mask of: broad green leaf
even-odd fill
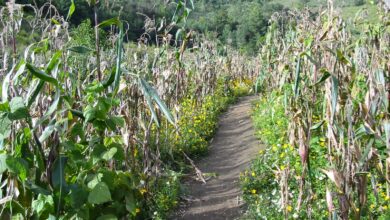
[[[61,51],[57,51],[52,57],[47,65],[45,70],[47,74],[50,74],[53,70],[58,65],[62,54],[61,55]]]
[[[10,112],[9,117],[11,120],[17,120],[21,119],[26,118],[30,115],[29,114],[28,110],[24,104],[24,99],[21,97],[14,97],[9,104],[10,108]]]
[[[57,20],[53,18],[49,19],[56,25],[61,25],[61,23]]]
[[[126,210],[132,214],[134,217],[136,214],[136,203],[133,193],[128,193],[130,194],[126,195],[125,199],[126,203]]]
[[[33,201],[31,207],[33,212],[37,213],[38,216],[42,218],[48,217],[49,213],[54,213],[54,200],[52,196],[51,195],[47,195],[39,194],[37,199]]]
[[[71,0],[71,4],[69,8],[68,14],[66,20],[69,20],[73,14],[76,8],[74,1],[75,0]]]
[[[65,169],[66,163],[68,158],[64,156],[61,156],[55,160],[53,167],[52,175],[51,176],[51,180],[52,184],[55,189],[60,188],[67,187],[67,185],[65,179]]]
[[[97,144],[93,146],[93,149],[91,157],[92,157],[92,161],[93,165],[94,165],[100,161],[102,160],[101,155],[106,151],[106,147],[104,145],[100,144]]]
[[[72,207],[77,209],[83,206],[87,201],[88,195],[88,191],[82,187],[77,184],[72,184],[74,185],[70,185],[69,187],[70,193],[69,191],[70,197],[70,202]]]
[[[105,168],[100,170],[103,175],[102,179],[102,183],[103,182],[107,185],[109,189],[117,189],[118,191],[117,187],[120,183],[118,182],[117,175],[117,171],[112,171]],[[117,194],[114,192],[112,192],[112,194]],[[120,188],[119,191],[121,191]]]
[[[322,121],[317,123],[310,128],[310,130],[315,130],[322,126],[323,125],[325,121],[323,119]]]
[[[84,114],[83,116],[83,112],[79,111],[80,110],[70,109],[70,113],[71,112],[73,116],[76,116],[82,119],[85,119]]]
[[[294,94],[296,98],[298,95],[299,89],[300,77],[301,61],[301,56],[299,56],[298,59],[296,66],[296,74],[295,74],[296,76],[294,88]]]
[[[106,160],[107,161],[111,160],[117,152],[117,148],[114,147],[110,149],[109,150],[102,154],[102,159]]]
[[[45,116],[49,116],[54,113],[58,106],[60,100],[61,92],[59,88],[57,86],[55,96],[53,101],[49,108],[48,109],[48,110],[45,114]]]
[[[115,131],[117,127],[123,127],[125,122],[123,118],[119,116],[110,116],[106,121],[107,127],[108,127],[113,131]]]
[[[157,115],[154,109],[154,107],[151,99],[150,94],[148,91],[148,89],[141,79],[140,80],[141,90],[142,90],[146,100],[153,119],[158,127],[159,125],[159,123]]]
[[[12,215],[11,220],[23,220],[24,218],[22,213],[19,213]]]
[[[175,124],[174,119],[171,113],[165,104],[159,97],[155,89],[150,86],[146,81],[141,78],[140,81],[144,88],[146,93],[155,100],[160,109],[163,113],[168,121],[172,124]]]
[[[76,123],[72,128],[71,132],[71,136],[74,140],[75,139],[78,137],[83,140],[85,138],[85,134],[84,129],[81,123]]]
[[[102,83],[103,87],[106,88],[108,87],[114,82],[116,73],[116,68],[113,68],[109,77],[109,78]]]
[[[108,187],[104,182],[101,182],[97,184],[89,194],[88,198],[88,202],[91,204],[103,204],[103,203],[111,201],[111,194]]]
[[[86,89],[85,90],[89,93],[99,93],[103,91],[104,89],[104,87],[102,83],[95,83],[88,85]]]
[[[54,132],[55,128],[54,124],[49,124],[44,130],[39,138],[39,140],[41,143],[45,141],[49,136],[50,138],[50,135]]]
[[[119,26],[121,22],[120,21],[118,17],[114,18],[108,19],[100,23],[97,27],[102,28],[113,25],[115,25]]]
[[[344,64],[348,65],[352,64],[351,63],[347,57],[343,54],[341,50],[337,49],[336,51],[336,55],[338,60],[339,61]]]
[[[58,86],[58,81],[54,78],[40,70],[31,65],[32,64],[27,63],[26,66],[29,71],[36,77],[42,80],[43,81],[50,83],[56,86]]]
[[[5,139],[9,137],[11,133],[11,127],[12,123],[10,119],[8,118],[8,114],[6,113],[0,113],[0,140],[1,140]]]
[[[26,180],[25,184],[26,188],[30,189],[33,193],[37,194],[50,195],[51,193],[50,191],[43,188],[39,186],[28,180]]]
[[[88,182],[87,187],[88,185],[88,188],[92,190],[99,182],[103,182],[102,181],[103,174],[99,173],[95,175],[92,180]]]
[[[83,117],[85,118],[86,122],[90,122],[94,120],[96,117],[96,109],[93,107],[88,105],[85,109],[83,113]]]
[[[178,29],[175,36],[176,41],[180,40],[182,38],[183,34],[183,31],[180,27],[179,31]]]
[[[172,16],[172,21],[175,21],[173,22],[178,23],[180,19],[181,18],[177,15],[179,12],[183,7],[184,6],[182,1],[180,0],[177,4],[173,17]]]
[[[96,105],[97,106],[94,106],[96,114],[95,112],[95,114],[96,118],[104,121],[107,117],[109,111],[111,107],[103,98],[101,98]]]
[[[114,83],[114,88],[113,97],[116,95],[119,89],[121,72],[121,65],[123,53],[123,49],[122,47],[124,35],[123,30],[123,24],[119,21],[118,25],[119,27],[119,35],[117,43],[117,49],[116,47],[117,52],[116,63],[116,67]]]
[[[9,112],[10,110],[9,103],[7,102],[3,103],[0,103],[0,112]]]
[[[21,158],[15,158],[11,156],[8,156],[6,159],[6,164],[9,172],[16,174],[17,174],[22,181],[25,181],[27,177],[28,173],[28,166],[26,161],[25,161]]]
[[[41,80],[33,82],[29,89],[29,91],[27,95],[26,102],[27,100],[27,106],[28,108],[33,104],[37,97],[39,93],[42,89],[44,85],[45,82]]]
[[[310,62],[311,61],[315,66],[319,66],[319,63],[310,55],[308,54],[310,53],[304,52],[300,55],[302,56],[306,56]]]
[[[322,77],[314,84],[317,85],[318,85],[328,79],[331,75],[326,69],[321,69],[320,72],[323,73]]]
[[[6,154],[0,154],[0,175],[7,170],[6,160],[7,156]]]

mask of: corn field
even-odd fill
[[[377,9],[382,22],[375,24],[370,24],[364,20],[364,11],[349,20],[344,20],[334,12],[332,2],[329,0],[328,9],[315,13],[308,11],[291,11],[274,15],[259,58],[263,67],[258,82],[268,93],[276,91],[280,94],[288,124],[284,146],[280,145],[282,162],[275,160],[275,164],[267,164],[275,167],[268,172],[274,172],[278,192],[273,201],[266,200],[254,207],[263,207],[272,203],[280,210],[281,219],[297,218],[302,219],[315,219],[319,218],[340,219],[385,219],[389,218],[390,174],[390,131],[389,110],[390,90],[389,76],[390,70],[389,47],[390,43],[389,14],[385,10]],[[257,209],[259,219],[270,218],[262,211]],[[271,155],[278,151],[278,147],[274,144],[274,150],[269,149],[267,154]],[[318,148],[314,144],[320,136]],[[291,153],[287,157],[284,150]],[[293,151],[288,151],[290,145]],[[296,157],[298,165],[294,163]],[[256,189],[251,193],[256,194]]]
[[[173,201],[165,201],[176,190],[179,174],[171,169],[186,162],[185,155],[194,156],[204,153],[207,142],[216,126],[211,119],[217,117],[207,111],[220,112],[231,97],[233,82],[238,85],[255,77],[255,64],[249,64],[237,53],[226,47],[227,56],[219,56],[213,43],[190,31],[186,32],[184,21],[190,10],[183,1],[178,4],[172,21],[166,20],[158,25],[151,17],[145,20],[145,33],[136,44],[123,43],[127,33],[126,24],[116,18],[97,23],[94,31],[81,33],[82,37],[76,38],[70,30],[68,21],[77,7],[73,3],[66,18],[59,15],[54,7],[47,2],[41,9],[30,5],[21,5],[11,1],[0,10],[0,56],[2,60],[0,76],[1,81],[0,128],[0,175],[1,182],[0,199],[2,219],[45,219],[49,218],[72,219],[106,219],[113,216],[128,219],[162,218],[167,214],[156,212],[171,207]],[[38,36],[37,41],[24,48],[19,47],[16,37],[23,26],[31,35]],[[187,138],[188,128],[181,124],[194,119],[207,124],[205,134],[190,133]],[[99,32],[103,29],[108,30],[107,42],[99,43]],[[154,47],[147,43],[152,32],[156,37]],[[90,48],[79,42],[93,40]],[[171,182],[171,186],[160,189],[162,183]],[[172,27],[179,30],[174,37],[170,32]],[[33,11],[33,16],[23,14],[26,9]]]

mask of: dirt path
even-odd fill
[[[177,220],[181,219],[186,220],[195,220],[199,219],[206,220],[223,220],[227,219],[232,220],[242,215],[243,205],[239,183],[239,178],[240,172],[243,172],[250,162],[261,148],[261,146],[255,137],[250,114],[251,102],[256,96],[249,96],[240,99],[238,103],[230,107],[227,112],[221,116],[218,130],[210,146],[209,155],[203,159],[197,162],[197,165],[203,173],[215,173],[217,177],[209,179],[205,185],[200,182],[192,181],[185,183],[189,193],[188,197],[189,201],[183,209],[172,219]]]

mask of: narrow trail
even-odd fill
[[[251,105],[251,101],[255,99],[255,96],[248,96],[240,99],[236,104],[229,107],[228,111],[221,116],[218,130],[210,146],[208,156],[197,162],[197,165],[203,173],[215,173],[217,176],[212,178],[205,184],[195,181],[189,181],[185,184],[189,192],[189,202],[171,220],[196,220],[200,219],[205,220],[231,220],[236,219],[242,215],[243,208],[243,204],[239,182],[239,176],[248,166],[250,162],[261,148],[261,145],[254,135],[254,131],[250,114]]]

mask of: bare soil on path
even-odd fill
[[[242,193],[240,189],[239,180],[240,172],[243,172],[262,147],[254,134],[254,130],[250,114],[251,107],[251,103],[257,96],[248,96],[240,99],[237,103],[233,105],[221,116],[218,129],[214,138],[209,147],[209,154],[202,159],[196,162],[197,167],[204,173],[214,173],[217,175],[208,180],[206,184],[193,180],[185,182],[185,186],[188,190],[187,201],[171,219],[176,220],[182,219],[185,220],[231,220],[239,218],[244,210],[244,204],[242,200]]]

